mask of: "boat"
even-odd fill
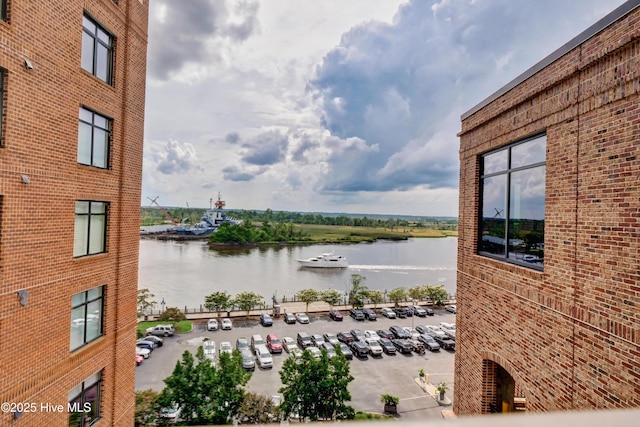
[[[241,223],[241,221],[232,219],[227,217],[223,209],[226,203],[227,202],[221,200],[220,192],[218,195],[218,199],[215,203],[215,208],[211,207],[212,198],[210,201],[210,208],[206,210],[198,223],[192,225],[182,224],[178,225],[173,228],[173,232],[179,235],[204,236],[211,234],[218,230],[219,226],[224,223],[237,224]]]
[[[346,258],[342,256],[331,253],[324,253],[320,255],[306,259],[299,259],[297,260],[302,267],[321,268],[344,268],[348,267],[348,263]]]

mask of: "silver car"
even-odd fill
[[[247,348],[240,350],[240,354],[242,358],[242,367],[246,370],[251,370],[251,371],[255,370],[255,361],[251,351]]]

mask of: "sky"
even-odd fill
[[[621,0],[183,0],[150,0],[142,201],[146,207],[154,197],[161,206],[206,207],[220,194],[229,209],[433,216],[458,216],[459,144],[460,116],[620,5]]]

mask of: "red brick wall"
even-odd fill
[[[454,411],[460,415],[483,413],[483,367],[486,360],[496,361],[507,370],[526,399],[528,411],[630,407],[640,406],[640,189],[640,98],[640,11],[635,10],[463,121],[461,134],[460,211],[458,262],[458,343],[456,347]],[[540,131],[547,131],[545,238],[545,262],[543,273],[476,255],[480,154]]]
[[[99,370],[104,370],[100,425],[133,425],[134,362],[140,193],[141,189],[148,8],[147,1],[61,0],[57,1],[9,1],[9,22],[0,22],[0,64],[7,72],[2,145],[0,149],[0,195],[2,199],[0,218],[0,401],[64,404],[65,414],[25,413],[19,421],[24,426],[65,425],[67,397],[70,390]],[[78,113],[81,104],[113,119],[111,169],[103,170],[77,164]],[[79,350],[69,352],[71,295],[100,285],[105,285],[104,336]],[[85,10],[116,37],[114,83],[111,87],[81,69],[82,16]],[[108,201],[109,209],[106,253],[82,258],[73,258],[74,215],[75,201],[80,199]],[[28,291],[28,305],[20,305],[16,292],[23,289]],[[0,413],[0,426],[8,423],[12,414]],[[31,184],[22,184],[20,174],[28,174]],[[22,66],[26,58],[35,66],[31,71]]]

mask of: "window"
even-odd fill
[[[100,412],[102,372],[100,371],[90,377],[77,386],[68,393],[68,397],[69,427],[84,427],[92,425],[100,418]]]
[[[79,348],[103,335],[103,308],[104,286],[100,286],[74,295],[72,297],[70,346],[70,350],[73,351]]]
[[[106,252],[107,203],[95,201],[77,201],[75,211],[74,250],[74,257],[78,257]]]
[[[0,68],[0,147],[4,147],[4,139],[3,135],[4,123],[5,113],[4,115],[5,107],[5,90],[6,70]]]
[[[87,109],[81,107],[79,115],[78,146],[77,162],[81,164],[93,166],[100,168],[108,168],[111,130],[111,120]]]
[[[7,7],[7,0],[0,0],[0,18],[1,20],[6,22],[8,20]]]
[[[112,84],[113,54],[113,37],[104,29],[93,20],[85,15],[83,19],[82,51],[81,64],[83,69],[99,78],[108,84]]]
[[[545,172],[546,148],[546,135],[539,135],[486,154],[481,157],[481,203],[478,250],[480,254],[496,258],[542,270],[544,261]]]

